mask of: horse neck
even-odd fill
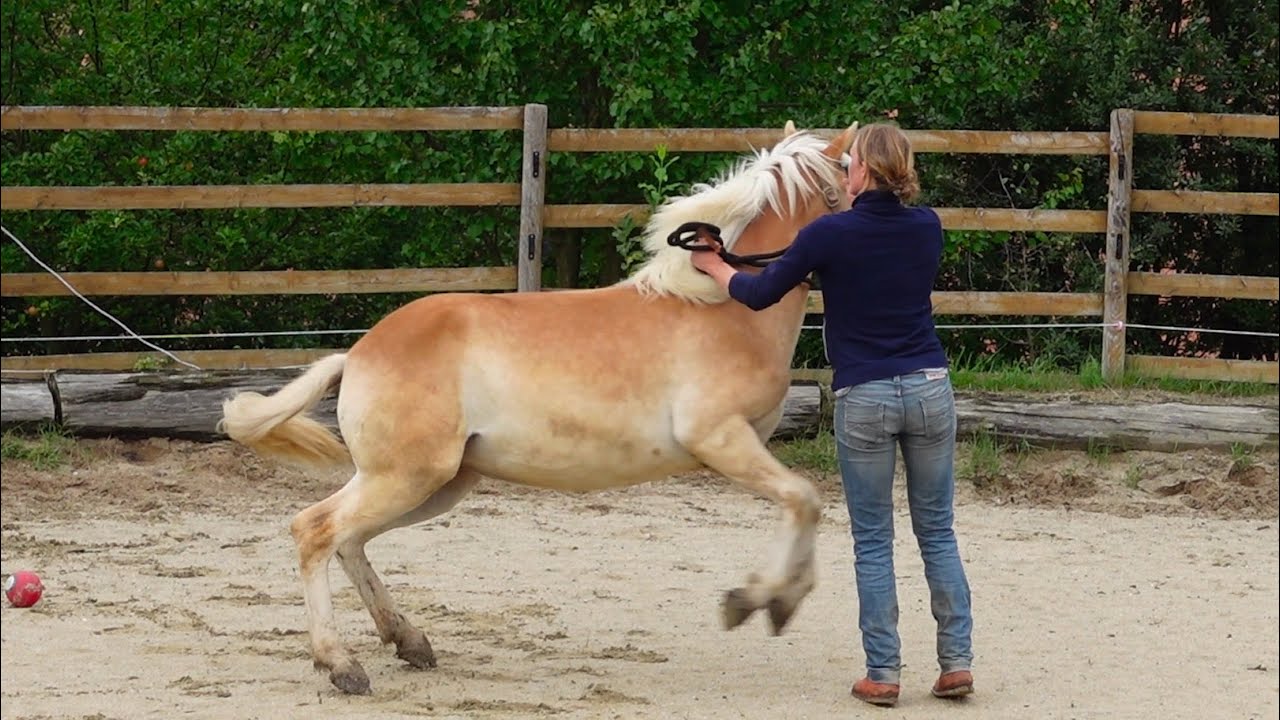
[[[820,209],[813,207],[813,203],[801,206],[793,216],[786,218],[780,216],[772,210],[767,211],[745,229],[734,246],[733,253],[740,255],[773,252],[789,246],[803,226],[825,212],[825,205],[819,202]],[[759,328],[762,336],[771,338],[775,341],[783,362],[790,363],[804,318],[809,287],[802,283],[791,291],[775,305],[763,311],[751,313],[751,322]],[[748,267],[745,272],[759,272]]]
[[[798,199],[793,212],[784,217],[771,207],[767,208],[743,230],[733,247],[733,253],[740,255],[757,254],[777,251],[788,247],[802,228],[822,215],[832,211],[823,199],[816,197]],[[788,193],[783,189],[779,202],[782,207],[788,207],[791,200]]]

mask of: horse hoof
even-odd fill
[[[371,691],[369,678],[361,666],[354,664],[343,672],[331,671],[330,676],[331,683],[343,693],[351,695],[368,695]]]
[[[796,610],[797,605],[786,602],[779,598],[774,598],[769,601],[767,608],[773,635],[776,636],[780,635]]]
[[[423,637],[420,643],[407,643],[397,646],[396,657],[405,661],[414,668],[421,669],[429,669],[437,667],[437,659],[429,642]]]
[[[737,588],[726,592],[722,604],[722,618],[724,629],[729,630],[733,629],[745,622],[754,612],[757,608],[750,600],[745,589]]]

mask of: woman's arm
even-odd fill
[[[731,297],[754,310],[762,310],[776,303],[817,268],[818,262],[813,242],[803,230],[783,255],[768,265],[760,274],[750,274],[737,271],[716,254],[711,252],[694,252],[692,259],[695,267],[711,276]]]

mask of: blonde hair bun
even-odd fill
[[[913,201],[920,193],[919,181],[914,165],[914,156],[909,140],[904,132],[895,124],[882,122],[860,126],[856,132],[852,146],[863,164],[867,167],[871,178],[880,189],[891,191],[904,203]]]

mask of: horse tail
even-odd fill
[[[341,353],[328,356],[315,362],[300,376],[270,396],[254,392],[241,392],[223,402],[223,417],[216,428],[234,440],[262,454],[297,463],[323,467],[332,467],[350,462],[350,455],[344,444],[325,426],[303,414],[314,407],[325,394],[340,384],[347,354]]]

